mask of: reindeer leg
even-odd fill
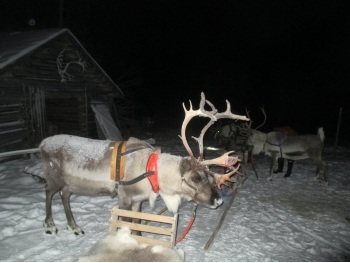
[[[293,160],[287,160],[288,162],[288,166],[287,173],[283,176],[285,177],[289,177],[291,175],[292,169],[294,162]]]
[[[142,203],[140,202],[136,202],[138,203],[134,203],[132,206],[132,211],[141,212]],[[133,219],[134,223],[139,224],[141,223],[141,219]],[[140,236],[142,235],[140,231],[133,231],[133,234],[136,235]]]
[[[71,209],[70,202],[70,198],[71,194],[69,191],[67,186],[65,186],[61,189],[60,194],[63,204],[67,220],[68,225],[67,228],[76,235],[83,234],[84,234],[84,232],[76,223],[73,216]]]
[[[141,212],[141,202],[134,202],[126,190],[123,189],[125,189],[124,187],[120,187],[118,190],[119,204],[119,208],[125,210],[133,211],[137,212]],[[122,217],[121,219],[126,222],[133,222],[133,220],[133,219],[126,217]],[[132,234],[137,235],[141,235],[141,232],[137,231],[132,231]],[[139,223],[141,220],[138,220],[134,219],[134,223],[135,222]]]
[[[284,162],[284,158],[280,157],[279,159],[278,157],[278,168],[274,171],[272,172],[275,173],[279,173],[283,172]]]
[[[272,152],[271,157],[271,162],[270,166],[269,177],[266,179],[272,181],[273,174],[273,170],[277,162],[278,158],[278,153]]]
[[[54,194],[58,192],[58,188],[57,190],[50,190],[48,185],[46,185],[46,216],[43,226],[44,224],[45,229],[45,233],[49,234],[56,233],[58,231],[55,225],[52,215],[52,199],[54,195]]]
[[[131,204],[126,205],[126,204],[121,202],[121,201],[120,199],[119,208],[125,210],[132,211],[132,207]],[[121,220],[127,222],[132,222],[132,219],[127,217],[121,217]]]
[[[141,212],[141,202],[138,202],[133,204],[129,202],[124,202],[127,201],[132,201],[130,200],[122,200],[124,201],[119,204],[119,208],[125,210],[133,211],[137,212]],[[138,224],[142,223],[140,219],[133,219],[125,217],[122,217],[122,220],[126,222],[134,222]],[[132,234],[136,235],[141,236],[141,233],[142,232],[133,230],[132,233]]]
[[[323,175],[323,180],[326,184],[327,186],[328,184],[328,168],[326,164],[322,160],[318,160],[314,162],[316,162],[316,178],[320,181],[322,181],[320,177],[320,173],[322,169]]]
[[[328,167],[326,163],[322,161],[322,166],[323,164],[322,168],[323,166],[324,175],[324,179],[328,186]]]
[[[325,183],[326,181],[328,186],[328,167],[326,163],[322,161],[323,175],[323,179],[324,177]]]

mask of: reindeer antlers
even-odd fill
[[[230,103],[226,99],[226,111],[219,113],[218,111],[210,101],[206,100],[203,91],[201,94],[201,99],[198,110],[193,110],[192,103],[190,101],[190,107],[188,110],[183,103],[183,107],[185,112],[185,116],[184,120],[182,124],[181,133],[180,137],[192,161],[196,161],[193,153],[187,141],[186,136],[186,128],[191,119],[196,116],[203,117],[207,117],[210,119],[209,121],[202,130],[199,137],[191,136],[198,142],[199,148],[199,160],[197,161],[199,165],[209,166],[210,165],[216,165],[224,167],[228,167],[232,170],[230,173],[223,175],[223,179],[218,181],[218,174],[215,174],[214,179],[217,183],[215,184],[219,185],[222,184],[222,180],[224,181],[229,180],[230,176],[236,172],[237,172],[238,168],[234,168],[235,164],[240,161],[238,157],[229,156],[233,151],[224,154],[220,157],[210,160],[203,160],[204,151],[203,142],[204,136],[206,132],[218,119],[227,118],[231,119],[249,121],[249,119],[245,116],[233,114],[231,111],[231,107]],[[205,110],[205,103],[210,107],[210,110]],[[212,175],[214,173],[209,173]]]
[[[186,138],[186,128],[191,119],[196,116],[203,117],[208,117],[210,118],[210,122],[204,127],[201,133],[201,137],[203,138],[206,131],[216,120],[217,119],[213,116],[217,111],[213,105],[213,104],[205,100],[205,96],[203,92],[201,94],[200,108],[197,110],[193,110],[192,106],[192,102],[190,100],[190,108],[188,111],[186,108],[183,102],[183,106],[185,113],[185,118],[182,124],[181,132],[181,136],[180,137],[185,147],[191,158],[191,159],[195,159],[195,158]],[[211,111],[206,111],[204,108],[206,101],[208,104],[212,109]],[[199,144],[200,149],[203,148],[203,142],[196,139]]]
[[[212,172],[209,172],[209,173],[213,178],[213,184],[216,185],[220,190],[221,185],[229,185],[225,182],[236,182],[236,180],[235,179],[231,179],[231,176],[236,173],[237,173],[240,167],[240,165],[239,163],[237,167],[232,167],[231,171],[225,174],[220,174]]]
[[[251,134],[252,129],[253,131],[252,125],[253,121],[251,120],[250,120],[248,124],[246,123],[244,123],[242,128],[240,129],[242,133],[247,134]],[[259,107],[263,114],[264,118],[263,122],[255,128],[254,129],[254,130],[258,130],[260,128],[266,123],[267,117],[264,107],[264,105],[261,107]],[[245,110],[247,115],[249,119],[251,119],[250,117],[248,109],[246,108]]]
[[[261,124],[257,127],[254,129],[257,130],[263,126],[266,122],[267,118],[264,108],[264,104],[261,108],[260,106],[260,109],[262,112],[264,116],[264,120],[262,124]]]
[[[65,81],[70,80],[75,77],[73,76],[67,72],[68,68],[71,64],[76,64],[82,67],[82,72],[85,70],[86,66],[86,62],[82,60],[78,52],[78,60],[76,61],[71,61],[65,64],[65,67],[64,65],[63,58],[63,54],[65,50],[64,48],[59,54],[56,60],[57,68],[58,68],[58,72],[61,78],[61,82],[67,82]]]
[[[185,118],[182,124],[181,133],[180,137],[187,151],[192,159],[194,158],[193,152],[190,148],[186,138],[186,128],[191,119],[196,116],[203,117],[207,117],[211,119],[207,124],[202,130],[200,135],[198,138],[192,137],[198,142],[199,146],[200,160],[204,159],[203,158],[203,140],[205,133],[210,127],[212,125],[219,119],[224,118],[249,121],[249,119],[245,116],[240,115],[236,115],[231,112],[231,107],[230,103],[226,100],[227,107],[226,111],[222,113],[218,113],[217,110],[211,102],[205,99],[204,93],[202,91],[201,96],[200,106],[198,110],[193,110],[192,103],[190,101],[190,108],[191,109],[187,110],[183,102],[183,106],[185,113]],[[204,110],[205,104],[209,105],[211,109],[210,111]]]
[[[228,167],[233,166],[238,162],[241,160],[237,157],[239,156],[228,156],[232,153],[234,153],[234,151],[230,151],[225,153],[221,156],[217,158],[210,160],[206,160],[200,161],[200,164],[205,165],[216,165],[224,167]]]

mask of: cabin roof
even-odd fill
[[[78,40],[71,32],[69,29],[64,28],[62,29],[47,29],[28,31],[18,32],[4,33],[0,33],[0,70],[4,69],[8,66],[14,64],[18,60],[33,51],[37,49],[46,43],[55,38],[63,34],[68,34],[81,48],[91,60],[101,71],[110,81],[117,91],[119,96],[125,97],[121,90],[101,67],[86,50]]]

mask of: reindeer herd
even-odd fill
[[[204,159],[204,136],[214,123],[221,119],[239,120],[242,126],[234,126],[235,132],[246,139],[239,142],[254,154],[265,153],[271,157],[271,163],[269,179],[272,180],[272,170],[279,157],[294,160],[309,158],[315,161],[317,168],[317,177],[323,169],[323,179],[327,182],[326,167],[321,157],[324,138],[323,128],[319,129],[318,135],[287,136],[279,132],[264,133],[251,128],[251,122],[248,111],[247,116],[232,114],[230,102],[226,101],[227,109],[223,112],[219,112],[211,102],[206,99],[202,92],[198,110],[193,109],[191,101],[189,109],[183,104],[185,115],[182,125],[180,138],[188,154],[184,157],[163,153],[159,149],[155,149],[144,141],[132,137],[124,142],[107,141],[96,140],[69,135],[57,135],[44,139],[39,146],[42,158],[46,183],[46,217],[44,223],[46,233],[56,233],[57,229],[52,216],[52,202],[54,194],[59,193],[64,206],[69,230],[77,235],[84,234],[83,230],[75,221],[70,204],[70,198],[71,194],[84,195],[103,195],[118,196],[119,207],[126,210],[141,211],[143,201],[148,200],[152,208],[158,195],[162,198],[168,210],[174,213],[178,211],[180,204],[183,200],[189,201],[215,209],[223,203],[219,190],[223,184],[229,185],[235,182],[242,161],[234,151],[228,151],[218,158],[210,159]],[[198,144],[199,157],[195,157],[189,145],[186,134],[186,129],[189,123],[194,117],[203,117],[208,119],[208,123],[204,127],[198,137],[191,136]],[[225,175],[214,172],[212,167],[225,167]],[[224,139],[222,130],[216,137]]]
[[[221,141],[226,142],[225,146],[227,147],[227,142],[231,140],[230,146],[237,149],[239,147],[250,152],[251,156],[261,154],[261,153],[271,157],[271,161],[269,175],[267,179],[272,181],[273,173],[283,172],[283,160],[288,159],[288,170],[284,177],[290,177],[292,170],[293,162],[297,160],[310,159],[316,164],[316,177],[321,181],[328,183],[327,168],[326,164],[322,159],[322,155],[324,144],[325,135],[322,127],[318,128],[317,134],[310,134],[298,135],[296,131],[287,126],[283,127],[275,127],[274,131],[266,133],[257,130],[260,128],[266,123],[266,114],[263,108],[260,108],[264,116],[264,122],[254,129],[251,128],[252,121],[244,123],[234,123],[221,127],[215,131],[214,139],[218,137]],[[232,133],[227,133],[227,126],[230,126]],[[278,162],[278,169],[274,171],[273,169]],[[246,110],[247,117],[250,117],[248,111]],[[224,139],[221,137],[227,137]],[[238,136],[239,140],[236,139]]]

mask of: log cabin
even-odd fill
[[[118,115],[115,104],[116,99],[124,99],[124,94],[121,90],[68,29],[48,29],[6,33],[0,33],[0,152],[4,152],[32,148],[38,146],[42,139],[55,134],[68,134],[86,137],[103,139],[107,137],[103,131],[103,125],[99,119],[97,111],[110,113],[106,121],[118,126]]]

